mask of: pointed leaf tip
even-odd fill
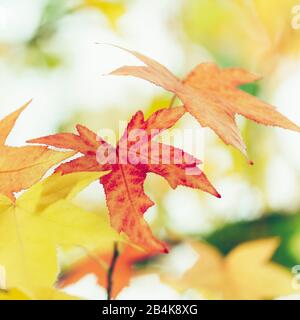
[[[33,100],[31,99],[21,107],[1,120],[0,121],[0,145],[4,145],[6,141],[6,140],[13,128],[16,122],[20,115],[27,107],[31,102]]]

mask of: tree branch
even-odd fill
[[[113,251],[113,255],[111,261],[108,271],[107,276],[107,300],[111,300],[112,298],[113,280],[113,275],[115,267],[119,254],[118,247],[118,243],[116,242],[115,241]]]

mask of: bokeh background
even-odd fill
[[[245,86],[243,89],[271,103],[296,123],[300,124],[300,31],[292,28],[292,9],[300,1],[290,0],[265,1],[222,0],[106,0],[0,0],[0,117],[4,116],[33,97],[33,102],[17,124],[9,140],[12,145],[22,145],[27,139],[65,130],[73,130],[75,124],[81,123],[95,130],[106,128],[118,129],[119,121],[127,121],[136,110],[140,109],[147,113],[169,105],[172,95],[141,80],[129,78],[106,77],[102,75],[124,64],[137,64],[136,60],[118,49],[98,43],[111,43],[139,51],[157,60],[182,77],[200,62],[214,61],[223,67],[230,66],[244,67],[263,76],[263,81]],[[171,190],[161,178],[149,176],[145,187],[157,205],[145,215],[156,235],[177,245],[168,257],[151,262],[156,269],[166,268],[183,272],[195,263],[195,252],[186,245],[186,238],[204,239],[225,254],[238,244],[247,240],[279,236],[282,242],[273,259],[290,269],[300,263],[300,134],[274,128],[266,128],[242,119],[237,119],[249,149],[249,154],[255,165],[251,167],[240,154],[222,144],[209,130],[204,130],[198,142],[203,146],[202,155],[205,171],[222,196],[221,201],[185,187]],[[151,274],[133,276],[128,287],[122,290],[118,297],[123,299],[140,298],[148,299],[205,298],[201,293],[192,290],[179,293],[162,282],[154,270]],[[105,289],[98,284],[95,275],[87,273],[76,282],[66,287],[67,292],[91,299],[105,299]],[[106,213],[104,198],[97,185],[92,185],[80,195],[80,205]],[[63,268],[69,269],[78,256],[74,254],[61,259]],[[190,117],[186,116],[178,125],[182,129],[197,125]]]

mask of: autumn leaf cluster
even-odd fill
[[[214,131],[223,142],[239,150],[247,157],[247,149],[234,118],[237,114],[261,124],[275,126],[300,132],[299,127],[277,111],[274,107],[239,89],[240,85],[256,81],[259,77],[243,69],[233,68],[221,69],[213,63],[204,63],[197,66],[185,79],[181,80],[159,63],[139,53],[127,50],[143,62],[144,66],[124,66],[112,72],[111,75],[134,76],[151,82],[171,92],[181,100],[182,106],[159,109],[146,119],[140,110],[132,116],[123,135],[114,147],[87,127],[80,125],[76,125],[77,133],[59,133],[29,140],[30,145],[19,147],[6,146],[5,142],[19,116],[29,103],[5,118],[0,123],[0,239],[0,265],[4,267],[7,276],[4,296],[26,297],[32,299],[69,298],[54,288],[60,272],[57,249],[80,247],[91,251],[114,241],[126,242],[127,246],[119,263],[123,262],[128,266],[126,279],[120,277],[120,281],[114,291],[114,296],[127,284],[131,274],[130,264],[141,257],[168,252],[168,245],[153,235],[150,227],[144,218],[144,214],[154,203],[144,191],[144,183],[149,172],[163,177],[174,190],[179,185],[200,190],[220,198],[221,196],[199,167],[201,161],[183,150],[158,142],[154,138],[165,130],[171,129],[185,113],[191,114],[202,127],[207,127]],[[71,201],[80,192],[96,179],[104,187],[111,228],[98,214],[84,210]],[[203,287],[210,291],[212,285],[219,287],[226,297],[234,297],[234,290],[227,284],[228,279],[221,271],[224,263],[221,256],[207,248],[207,264],[211,264],[221,276],[212,284],[203,284],[201,276],[195,283],[193,274],[206,267],[196,266],[185,276],[187,285]],[[260,245],[255,250],[249,249],[249,257],[257,251],[263,255],[258,258],[258,264],[267,260],[273,252],[274,244],[271,240],[265,244],[268,248],[266,253],[259,251]],[[227,258],[226,263],[235,270],[236,259],[244,259],[243,250]],[[167,163],[159,151],[154,158],[149,149],[149,140],[152,148],[161,151],[168,149],[171,161]],[[135,130],[142,130],[145,134],[144,139],[133,141],[127,137],[134,135]],[[99,150],[104,149],[114,156],[114,161],[109,157],[99,159]],[[242,297],[249,284],[242,285],[238,279],[234,278],[241,291],[236,295]],[[185,286],[163,275],[161,279],[181,288]],[[137,246],[146,251],[137,254],[129,245]],[[52,167],[56,167],[54,172],[46,178],[42,179]],[[142,161],[135,163],[130,162],[136,155]],[[263,292],[252,296],[265,297],[269,292]],[[138,148],[132,153],[133,144],[138,144]],[[273,264],[265,270],[273,270]],[[104,271],[100,269],[98,273],[102,276]],[[102,277],[100,283],[106,285]],[[263,272],[262,277],[266,276],[267,272]],[[94,268],[89,265],[85,269]],[[179,157],[184,161],[177,161]],[[107,255],[105,261],[109,260]]]

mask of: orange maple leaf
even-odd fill
[[[16,147],[6,146],[5,143],[7,138],[14,126],[16,121],[23,110],[28,106],[31,101],[30,101],[17,110],[0,121],[0,193],[9,197],[13,200],[15,199],[14,192],[18,192],[24,189],[31,187],[34,183],[38,182],[51,167],[75,154],[73,152],[64,153],[62,152],[56,151],[40,146],[28,146]]]
[[[157,62],[137,52],[120,48],[132,54],[144,63],[146,66],[123,66],[110,73],[110,75],[133,76],[149,81],[177,95],[184,104],[185,109],[196,118],[202,127],[210,127],[227,145],[231,145],[239,150],[247,157],[246,147],[235,122],[235,117],[237,113],[249,119],[261,124],[275,126],[296,131],[300,131],[300,127],[295,124],[281,114],[272,106],[239,89],[238,86],[258,80],[260,77],[240,68],[232,68],[220,69],[215,63],[203,63],[196,66],[192,72],[187,76],[185,80],[181,81],[166,68]]]
[[[203,242],[195,241],[189,241],[190,245],[198,255],[198,259],[191,268],[185,271],[181,278],[171,276],[165,272],[162,272],[161,277],[162,281],[181,291],[188,289],[194,289],[204,294],[209,298],[214,299],[237,300],[255,300],[268,299],[280,296],[290,295],[293,291],[292,284],[292,275],[290,271],[284,267],[272,261],[271,258],[278,247],[280,242],[279,238],[269,238],[265,239],[258,239],[242,243],[237,246],[224,257],[215,247]]]
[[[133,242],[151,251],[168,252],[165,244],[155,238],[143,217],[146,210],[154,204],[144,192],[144,182],[148,172],[157,174],[165,178],[173,189],[180,185],[196,188],[220,197],[216,190],[210,183],[203,172],[198,167],[200,161],[181,150],[152,140],[160,132],[173,126],[185,112],[183,107],[168,109],[163,109],[156,112],[145,122],[142,111],[137,112],[131,119],[123,136],[119,141],[116,149],[85,127],[77,125],[78,134],[63,133],[35,139],[28,142],[44,144],[56,147],[76,150],[84,155],[60,166],[58,170],[65,174],[77,171],[98,171],[111,170],[111,172],[100,179],[105,191],[107,204],[110,215],[111,225],[119,232],[125,232]],[[103,154],[98,151],[104,150]],[[164,155],[170,156],[166,159]],[[142,131],[143,135],[139,136]]]
[[[107,288],[108,284],[107,273],[114,253],[111,251],[106,253],[94,254],[82,259],[76,263],[68,270],[64,273],[58,283],[58,288],[64,288],[78,281],[88,274],[93,274],[97,277],[97,281],[100,286]],[[116,297],[124,287],[127,287],[134,272],[133,267],[135,263],[139,262],[152,257],[157,253],[153,252],[147,252],[134,248],[131,246],[126,246],[117,259],[112,277],[112,298],[116,298]]]

